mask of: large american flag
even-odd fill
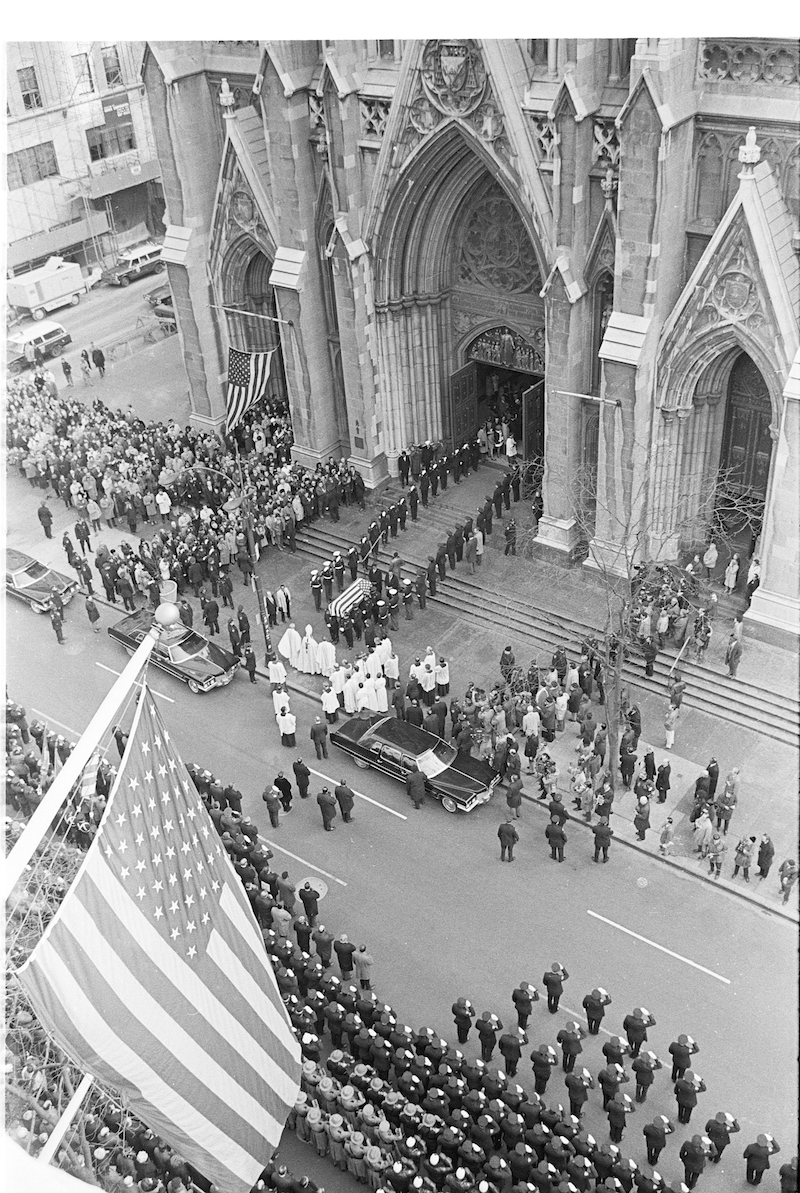
[[[248,410],[264,396],[270,371],[271,360],[274,350],[263,353],[249,353],[230,348],[229,352],[226,431],[230,434]]]
[[[299,1087],[300,1049],[285,1012],[257,924],[240,881],[148,691],[143,687],[124,758],[103,819],[74,883],[19,976],[43,1024],[77,1065],[120,1091],[135,1113],[224,1193],[246,1193],[257,1180],[277,1143]]]

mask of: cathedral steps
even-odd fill
[[[462,563],[456,572],[449,571],[435,598],[429,596],[429,600],[472,622],[485,626],[488,619],[496,628],[507,627],[511,641],[529,643],[534,658],[545,662],[559,644],[574,656],[584,638],[601,633],[597,627],[587,622],[539,609],[519,597],[508,596],[466,573]],[[772,692],[755,684],[730,677],[693,662],[682,660],[680,666],[687,688],[684,700],[686,705],[743,728],[752,729],[783,744],[795,745],[800,731],[800,702],[794,697]],[[297,536],[298,548],[318,561],[329,559],[333,550],[345,551],[353,542],[333,524],[302,526]],[[644,676],[641,659],[623,669],[623,678],[667,700],[668,678],[676,651],[668,649],[658,654],[652,679]],[[411,550],[407,536],[380,547],[376,559],[385,570],[395,549],[402,555],[404,578],[413,579],[418,569],[426,566],[427,559],[422,550]]]

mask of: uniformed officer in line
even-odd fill
[[[323,589],[322,579],[319,570],[315,569],[311,570],[310,586],[315,608],[318,613],[321,609],[322,599],[322,587]]]
[[[528,1020],[532,1011],[532,1003],[539,1000],[539,993],[531,983],[521,981],[519,985],[512,993],[512,999],[517,1015],[518,1026],[524,1030],[527,1026]]]
[[[605,1013],[605,1008],[612,1003],[612,999],[604,989],[598,987],[593,989],[590,994],[585,996],[581,1005],[585,1009],[587,1017],[589,1034],[595,1035],[599,1034],[600,1026]]]

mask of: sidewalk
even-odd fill
[[[742,767],[742,793],[729,835],[724,875],[732,873],[734,847],[741,834],[769,832],[777,849],[771,876],[762,884],[720,879],[718,885],[760,906],[797,921],[797,883],[786,909],[781,904],[776,870],[785,857],[797,857],[797,751],[732,727],[701,713],[689,710],[679,726],[678,745],[687,756],[656,750],[657,763],[668,756],[672,764],[671,789],[667,802],[651,808],[651,828],[644,843],[637,842],[633,826],[633,794],[620,792],[613,808],[614,848],[622,845],[637,849],[706,882],[708,866],[694,855],[689,821],[695,777],[714,752],[723,777],[734,764]],[[429,606],[425,614],[415,610],[414,621],[401,620],[399,631],[391,635],[403,676],[416,654],[430,643],[449,659],[453,692],[460,693],[469,680],[492,681],[507,632],[489,622],[481,628],[453,617],[446,609]],[[35,513],[44,491],[32,488],[15,470],[7,479],[8,517],[7,546],[19,548],[71,577],[61,542],[63,531],[73,529],[76,515],[54,496],[49,502],[54,516],[52,541],[45,538]],[[293,593],[292,619],[301,633],[309,623],[319,641],[326,633],[320,615],[314,610],[309,588],[310,561],[301,553],[268,551],[259,566],[265,585],[273,588],[284,581]],[[540,603],[541,589],[534,579],[536,563],[504,556],[491,545],[484,564],[496,586],[506,577],[516,593]],[[260,665],[264,655],[253,590],[242,584],[237,570],[233,595],[235,605],[242,604],[251,622],[253,642]],[[567,767],[574,759],[575,735],[568,727],[551,748],[559,767],[565,806],[571,808]],[[356,541],[371,517],[372,498],[366,512],[343,508],[336,530]],[[757,669],[759,682],[773,682],[773,649],[753,643],[748,654],[753,667],[763,658]],[[418,526],[407,532],[417,554],[423,536],[438,540],[438,508],[429,519],[421,508]],[[676,831],[673,857],[660,858],[657,839],[667,815],[673,815]],[[663,712],[658,701],[637,690],[645,727],[659,725]],[[318,699],[322,686],[321,678],[292,673],[289,687]],[[125,615],[121,604],[108,606],[99,590],[102,629]],[[103,530],[99,539],[117,548],[125,538],[136,546],[136,538],[121,530]],[[79,597],[70,605],[65,626],[67,640],[71,621],[85,616]],[[464,504],[464,482],[444,495]],[[190,598],[197,628],[203,629],[198,602]],[[481,492],[486,489],[487,470],[476,478]],[[350,653],[343,642],[336,652],[340,661]],[[569,584],[574,599],[586,587]],[[271,631],[276,646],[285,626]],[[780,652],[782,665],[788,668],[788,652]],[[148,537],[158,528],[140,527]],[[220,641],[227,645],[225,623]],[[222,609],[222,622],[227,623],[228,611]],[[93,555],[99,537],[92,536]],[[503,541],[495,533],[489,543]],[[402,552],[402,535],[396,542]]]

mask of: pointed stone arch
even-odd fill
[[[450,436],[449,381],[460,363],[455,346],[463,344],[472,328],[488,318],[490,324],[512,323],[522,336],[530,338],[535,328],[544,329],[544,304],[538,293],[548,268],[531,214],[510,171],[503,168],[474,130],[457,119],[445,120],[416,146],[404,163],[376,223],[371,242],[379,367],[383,382],[383,427],[388,433],[390,457],[411,442]],[[484,203],[506,211],[493,234],[499,239],[498,252],[515,256],[514,277],[518,277],[519,246],[523,240],[531,274],[530,283],[515,290],[516,281],[503,281],[502,270],[495,271],[499,280],[493,289],[481,285],[479,271],[460,278],[455,266],[461,228]],[[509,241],[516,238],[517,250]]]
[[[452,230],[452,218],[467,194],[487,171],[507,195],[531,238],[542,277],[547,275],[548,265],[531,212],[510,171],[502,169],[481,138],[467,126],[457,120],[446,120],[411,152],[392,187],[372,233],[372,249],[375,260],[376,300],[389,301],[404,294],[436,292],[443,284],[443,255]]]

